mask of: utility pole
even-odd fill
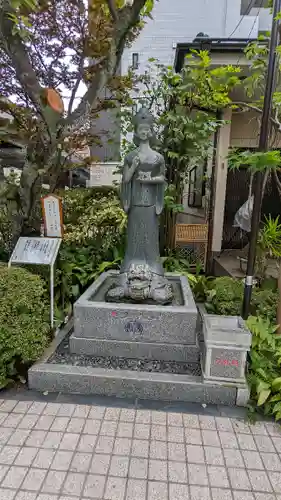
[[[270,44],[266,83],[260,134],[259,145],[258,151],[262,152],[266,152],[268,148],[268,138],[270,127],[270,120],[272,105],[272,98],[274,91],[276,80],[276,69],[277,59],[276,50],[279,40],[279,22],[276,18],[281,9],[281,0],[274,0],[273,11],[273,17]],[[251,225],[251,231],[247,267],[247,272],[245,282],[244,295],[242,311],[243,318],[247,319],[249,315],[250,304],[252,292],[256,255],[256,248],[258,237],[262,199],[262,191],[264,175],[261,171],[255,174],[254,201]]]

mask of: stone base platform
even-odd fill
[[[59,334],[45,353],[41,360],[30,369],[28,375],[29,388],[39,391],[58,392],[77,394],[94,394],[120,397],[169,401],[194,402],[204,404],[216,404],[245,406],[249,396],[247,388],[243,385],[239,386],[229,383],[205,383],[202,376],[190,375],[181,375],[170,373],[162,373],[140,372],[129,370],[94,368],[90,366],[76,366],[64,363],[50,362],[59,346],[63,343],[73,327],[71,322]]]

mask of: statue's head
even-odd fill
[[[133,118],[134,130],[134,142],[137,146],[141,142],[145,142],[148,140],[151,142],[154,137],[153,126],[154,119],[152,113],[148,109],[143,107],[138,112]]]

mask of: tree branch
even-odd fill
[[[108,51],[108,55],[101,61],[87,91],[84,95],[79,105],[71,114],[66,121],[64,128],[65,128],[64,135],[66,135],[74,128],[79,127],[80,121],[84,121],[84,117],[90,114],[91,110],[94,106],[101,91],[106,85],[111,77],[114,75],[119,65],[121,58],[127,39],[128,35],[133,27],[136,26],[139,21],[141,9],[145,6],[146,0],[134,0],[132,7],[126,6],[121,9],[114,27],[110,44]]]
[[[70,115],[72,110],[73,105],[78,88],[82,80],[82,74],[84,66],[84,54],[82,54],[80,60],[78,68],[78,76],[75,84],[72,90],[72,91],[68,107],[68,115]]]
[[[107,0],[107,4],[111,15],[114,22],[117,22],[118,20],[118,15],[115,3],[115,0]]]

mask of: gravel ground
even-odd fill
[[[142,360],[127,358],[121,358],[112,356],[108,357],[79,355],[70,353],[69,346],[69,336],[67,336],[50,359],[48,362],[51,363],[68,364],[76,366],[87,366],[111,369],[120,370],[127,370],[147,372],[155,372],[181,374],[197,376],[201,375],[200,363],[192,363],[172,362],[143,359]]]

